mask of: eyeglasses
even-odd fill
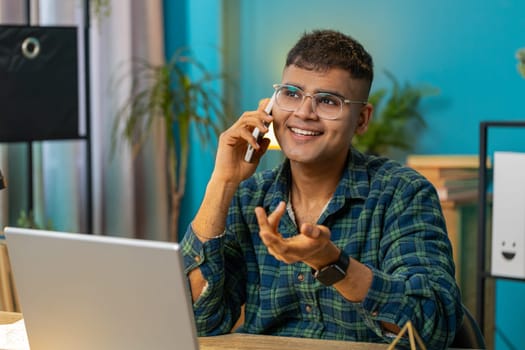
[[[335,120],[340,118],[344,104],[359,104],[366,105],[368,101],[363,101],[349,100],[335,94],[323,92],[312,94],[308,94],[298,87],[292,85],[278,84],[274,84],[273,87],[276,92],[275,100],[278,107],[285,111],[294,112],[301,107],[306,97],[310,97],[312,102],[312,109],[320,119]]]

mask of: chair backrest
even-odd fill
[[[457,331],[455,338],[450,346],[451,348],[466,349],[486,349],[485,341],[482,333],[474,317],[465,306],[463,306],[464,314],[463,321],[460,327]]]

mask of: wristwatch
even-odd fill
[[[350,262],[348,255],[341,249],[338,259],[334,262],[324,267],[319,270],[312,269],[313,277],[326,286],[330,286],[338,282],[344,278]]]

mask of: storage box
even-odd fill
[[[491,271],[493,275],[520,278],[525,278],[525,153],[505,152],[495,152],[494,159],[494,184],[493,207],[492,256]]]

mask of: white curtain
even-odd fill
[[[163,39],[162,0],[111,1],[110,15],[92,16],[89,32],[90,100],[92,171],[88,175],[86,167],[86,143],[82,141],[47,141],[33,145],[34,187],[34,203],[36,218],[43,222],[51,221],[53,229],[81,232],[87,229],[87,181],[91,181],[93,206],[93,233],[163,240],[168,240],[167,200],[164,155],[165,148],[163,126],[160,121],[148,143],[138,157],[133,159],[128,148],[120,147],[111,157],[112,132],[114,117],[130,88],[129,84],[115,84],[125,71],[121,66],[128,65],[132,58],[142,58],[154,63],[162,63],[164,59]],[[36,14],[32,24],[47,25],[77,25],[80,29],[79,41],[81,50],[83,46],[84,2],[79,0],[33,0],[32,9]],[[81,114],[84,112],[85,78],[83,69],[79,69]],[[79,50],[80,68],[83,64],[84,52]],[[17,176],[7,170],[7,176]]]
[[[129,150],[119,149],[114,158],[110,158],[111,144],[111,132],[113,125],[113,118],[119,105],[128,92],[114,89],[114,82],[120,78],[120,72],[127,71],[121,67],[128,66],[132,58],[144,58],[153,63],[162,63],[164,59],[164,50],[162,10],[162,0],[147,1],[134,0],[132,1],[112,1],[111,11],[108,17],[93,18],[91,30],[92,109],[93,159],[93,181],[95,212],[95,232],[164,240],[168,238],[166,167],[164,160],[165,148],[163,125],[159,122],[147,146],[137,159],[132,159]]]

